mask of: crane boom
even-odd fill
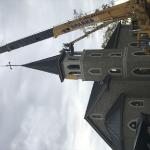
[[[72,20],[54,27],[45,31],[35,34],[32,35],[18,40],[7,44],[1,47],[0,48],[0,53],[5,53],[3,52],[9,51],[22,47],[41,41],[45,39],[53,37],[57,37],[60,35],[79,29],[93,24],[101,22],[116,21],[131,17],[135,14],[137,14],[137,19],[142,21],[139,24],[143,29],[150,30],[149,19],[149,14],[147,15],[145,15],[149,9],[146,8],[147,5],[148,7],[150,2],[148,2],[148,6],[146,2],[150,0],[131,0],[124,3],[114,6],[107,8],[103,10],[97,10],[93,13],[88,15],[86,15],[77,19]]]
[[[71,21],[69,21],[65,23],[54,27],[53,30],[54,37],[56,37],[63,34],[79,29],[90,25],[96,23],[108,21],[114,20],[112,21],[120,20],[127,17],[131,16],[131,10],[130,3],[128,0],[128,2],[114,6],[110,7],[100,11],[98,10],[93,13],[79,18]]]
[[[53,30],[52,28],[47,30],[46,30],[36,34],[34,34],[30,36],[20,39],[16,41],[14,41],[5,45],[1,47],[0,48],[0,53],[3,53],[8,51],[8,52],[19,48],[22,47],[38,42],[49,38],[52,37],[53,37]]]

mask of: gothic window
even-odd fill
[[[81,58],[79,57],[70,57],[67,59],[72,60],[79,60]]]
[[[132,47],[137,47],[137,42],[132,42],[128,45]]]
[[[89,73],[93,75],[101,75],[102,71],[101,72],[101,68],[93,68],[89,70]]]
[[[150,75],[150,68],[136,68],[138,69],[134,69],[133,72],[134,74],[139,75]]]
[[[137,127],[137,120],[131,120],[128,124],[129,129],[133,131],[135,131]]]
[[[79,70],[80,68],[80,66],[78,65],[70,65],[69,64],[68,69]]]
[[[136,108],[140,107],[144,107],[144,100],[131,100],[130,102],[129,100],[129,105],[132,107],[136,107]]]
[[[93,53],[91,54],[90,55],[90,56],[95,57],[101,57],[102,55],[102,53]]]
[[[94,113],[90,116],[94,119],[99,120],[104,118],[102,114]]]
[[[150,55],[146,53],[143,51],[138,51],[132,54],[135,56],[150,56]]]
[[[121,57],[121,53],[110,53],[109,56],[112,57]]]
[[[78,71],[73,71],[68,73],[71,75],[80,75],[82,73]]]
[[[121,73],[121,70],[118,68],[112,68],[108,71],[113,74],[117,74]]]

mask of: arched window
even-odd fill
[[[104,119],[104,118],[102,114],[94,113],[90,116],[94,119],[99,120]]]
[[[66,68],[70,69],[77,70],[81,69],[80,68],[80,66],[78,65],[70,65]]]
[[[70,57],[67,59],[72,60],[79,60],[81,58],[77,57]]]
[[[101,75],[102,73],[102,72],[101,68],[91,68],[90,70],[89,68],[89,73],[93,75]]]
[[[82,73],[78,71],[73,71],[68,73],[71,75],[80,75]]]
[[[137,125],[137,120],[131,120],[128,124],[129,129],[133,131],[136,131]]]
[[[121,57],[121,53],[110,53],[109,56],[112,57]]]
[[[143,51],[136,51],[138,52],[134,52],[133,55],[136,56],[150,56],[149,54]]]
[[[144,107],[144,100],[131,100],[130,102],[129,100],[129,105],[132,107],[139,108],[140,107]]]
[[[139,75],[150,75],[150,68],[136,68],[138,69],[134,69],[133,72],[134,74]]]
[[[93,53],[91,54],[90,55],[90,56],[95,57],[101,57],[102,55],[102,53]]]
[[[132,47],[137,47],[137,42],[133,42],[128,45]]]
[[[121,73],[121,70],[118,68],[112,68],[108,71],[113,74],[117,74]]]

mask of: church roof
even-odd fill
[[[123,94],[120,94],[120,95],[115,103],[108,112],[106,116],[105,123],[106,127],[108,131],[111,136],[111,139],[116,150],[122,150],[122,132],[123,116],[123,109],[125,97],[125,94],[121,93]]]
[[[121,27],[121,23],[119,22],[115,30],[112,34],[108,42],[107,43],[106,47],[104,48],[106,49],[117,48],[119,36],[120,31]]]
[[[44,59],[36,61],[26,64],[22,65],[22,66],[30,68],[39,70],[55,74],[59,75],[61,81],[65,80],[64,79],[64,76],[62,72],[61,65],[61,63],[64,57],[65,53],[62,53],[62,54],[51,57]]]
[[[101,98],[104,92],[109,89],[109,83],[111,80],[111,76],[109,75],[107,76],[106,76],[104,80],[100,82],[94,82],[90,98],[87,108],[85,115],[85,118],[88,122],[95,130],[107,143],[108,144],[111,146],[112,144],[111,138],[106,130],[103,129],[105,128],[102,129],[96,126],[96,125],[93,120],[92,120],[90,116],[92,111],[94,107],[97,103],[97,101],[101,100]]]

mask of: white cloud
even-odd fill
[[[83,119],[91,90],[92,83],[79,81],[65,81],[64,83],[60,83],[59,78],[53,75],[38,71],[19,67],[11,71],[7,69],[1,69],[0,72],[0,105],[1,109],[0,120],[1,124],[0,125],[0,149],[9,150],[57,150],[95,150],[108,148],[97,134],[87,122]],[[7,0],[3,1],[0,1],[0,30],[3,35],[0,34],[0,39],[6,43],[47,28],[57,24],[65,20],[73,17],[73,9],[75,8],[84,10],[85,12],[99,7],[102,1],[92,0],[87,1],[87,0],[82,1],[78,0],[73,1],[65,0],[61,1],[57,0],[53,1],[45,0],[41,1],[37,0],[27,0],[22,1],[16,0],[12,2]],[[58,52],[62,47],[62,43],[70,41],[81,34],[81,31],[77,31],[63,36],[56,39],[51,39],[29,46],[17,50],[13,52],[0,55],[0,64],[5,64],[9,61],[16,64],[22,64],[26,63],[58,54]],[[80,42],[75,46],[77,51],[86,48],[100,48],[101,32],[99,32],[91,38],[86,39]]]

